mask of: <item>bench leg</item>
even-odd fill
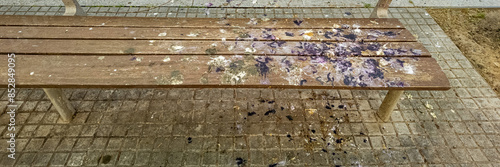
[[[389,120],[390,117],[400,98],[404,91],[402,90],[389,90],[381,105],[377,114],[384,122]]]
[[[387,18],[388,16],[388,9],[390,4],[392,0],[379,0],[375,8],[371,14],[370,18]]]
[[[70,122],[72,119],[76,111],[69,101],[65,96],[62,90],[63,89],[55,88],[43,88],[44,91],[61,117],[64,122]]]
[[[86,16],[86,14],[80,6],[77,0],[63,0],[63,2],[65,6],[65,11],[64,16]]]

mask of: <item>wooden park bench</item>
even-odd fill
[[[60,88],[269,88],[389,90],[377,113],[382,120],[387,121],[404,90],[446,90],[450,88],[449,81],[429,52],[396,18],[386,18],[389,0],[381,0],[370,18],[303,19],[299,18],[278,19],[274,18],[244,19],[214,18],[149,18],[127,17],[100,17],[80,16],[85,14],[74,0],[65,0],[67,6],[66,15],[78,15],[72,16],[0,16],[0,52],[5,55],[0,57],[1,62],[7,62],[7,53],[16,53],[15,72],[16,88],[43,88],[64,121],[70,121],[75,112]],[[7,63],[3,63],[0,76],[1,86],[7,87]]]

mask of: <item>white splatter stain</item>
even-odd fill
[[[228,48],[228,51],[231,51],[235,48],[233,47],[235,46],[232,45],[228,46],[227,50]]]
[[[31,72],[30,75],[34,75],[34,72]]]
[[[322,30],[318,30],[316,33],[320,36],[323,36],[325,34]]]
[[[253,18],[252,17],[248,23],[247,21],[247,24],[252,25],[257,25],[258,23],[257,19]]]
[[[414,67],[406,63],[405,63],[403,71],[405,72],[403,73],[410,74],[414,74],[414,68],[413,70]]]
[[[158,36],[166,36],[168,34],[165,32],[161,32],[163,33],[159,33]]]
[[[389,62],[383,59],[380,59],[379,62],[381,66],[385,66],[389,65]]]
[[[314,34],[313,30],[308,30],[304,31],[304,32],[302,36],[305,40],[311,40],[314,35]]]
[[[408,97],[406,98],[412,100],[413,99],[412,96],[413,98],[412,94],[404,92],[406,93],[404,94]]]
[[[316,113],[317,111],[317,109],[305,109],[305,111],[309,113],[311,115]]]
[[[251,54],[256,52],[256,49],[254,48],[245,48],[245,53],[247,54]]]
[[[163,62],[169,62],[171,60],[169,56],[166,56],[163,60]]]
[[[183,83],[183,80],[179,79],[172,79],[171,82],[172,85],[179,85]]]
[[[434,112],[430,112],[430,114],[433,118],[437,118],[436,114]]]
[[[211,59],[208,63],[207,61],[207,65],[217,67],[221,67],[221,66],[223,67],[228,66],[231,61],[230,60],[226,60],[224,56],[217,56],[219,57],[211,58]]]
[[[286,164],[286,160],[284,160],[277,163],[279,164],[277,165],[281,166],[285,166]]]
[[[176,52],[180,51],[184,49],[184,46],[177,45],[173,45],[171,48],[172,50]]]
[[[185,56],[181,59],[180,60],[180,61],[184,61],[189,62],[197,61],[198,57],[196,56]]]
[[[244,82],[244,77],[246,76],[246,72],[245,71],[241,71],[236,74],[233,74],[228,71],[227,72],[226,70],[225,75],[228,75],[230,79],[230,83],[232,84],[236,84],[239,83]]]
[[[98,59],[100,60],[102,60],[106,57],[104,56],[99,56]]]
[[[302,81],[302,77],[303,69],[301,68],[295,67],[291,69],[288,70],[290,70],[288,73],[286,68],[281,68],[281,71],[287,72],[286,74],[289,76],[283,76],[285,80],[287,80],[288,81],[290,85],[300,85],[301,79]]]
[[[433,109],[433,106],[428,103],[428,101],[426,101],[425,107],[428,109]]]
[[[354,33],[359,34],[362,32],[360,29],[356,28],[354,31]]]
[[[196,33],[191,33],[186,36],[192,37],[196,37],[200,34]]]
[[[144,57],[136,57],[136,59],[135,60],[139,62],[141,62],[143,58]]]

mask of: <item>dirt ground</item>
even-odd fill
[[[428,12],[436,21],[470,61],[478,71],[487,81],[497,93],[500,97],[500,9],[427,9]]]

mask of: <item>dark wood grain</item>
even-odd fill
[[[347,89],[393,89],[416,90],[442,90],[449,89],[449,82],[435,60],[429,57],[423,58],[402,57],[389,59],[385,58],[354,57],[330,59],[325,57],[307,56],[160,56],[151,55],[137,57],[129,56],[98,56],[38,55],[16,55],[16,87],[60,87],[73,88],[106,87],[134,88],[141,87],[155,88],[182,87],[234,87],[257,88],[324,88]],[[7,82],[7,73],[1,73],[0,78],[0,85],[5,86]],[[346,84],[345,77],[362,78],[357,82],[351,82]],[[0,61],[6,62],[7,56],[2,56]],[[2,66],[0,70],[7,71],[7,66]],[[346,66],[346,62],[351,62],[350,68]],[[379,69],[382,73],[378,75],[375,69]],[[243,76],[239,78],[235,76]]]

